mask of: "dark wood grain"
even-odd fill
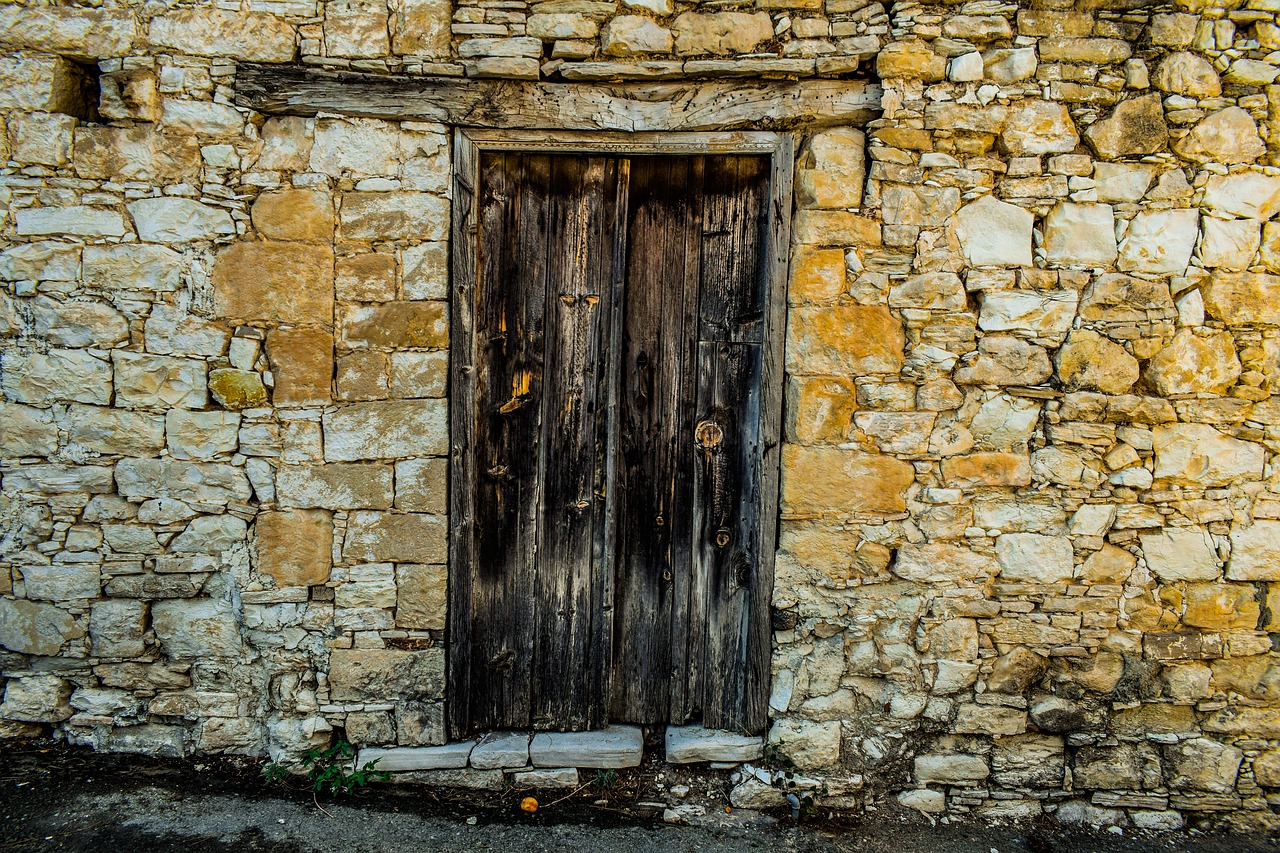
[[[376,118],[429,120],[457,126],[516,129],[656,131],[722,130],[745,127],[764,129],[867,123],[879,114],[882,91],[878,84],[863,80],[637,82],[606,85],[549,83],[502,80],[470,80],[324,70],[301,65],[237,64],[235,104],[266,114],[314,115],[321,112]]]
[[[703,277],[700,304],[700,340],[761,341],[763,337],[767,280],[764,253],[765,226],[767,220],[768,158],[737,156],[708,158],[702,258]]]
[[[769,644],[767,607],[772,585],[771,563],[764,571],[761,542],[764,530],[761,458],[763,340],[768,334],[770,171],[768,158],[742,156],[707,158],[701,245],[697,343],[697,387],[692,422],[708,425],[709,433],[697,435],[691,448],[694,508],[693,555],[686,627],[689,661],[685,675],[692,713],[709,726],[755,733],[765,725]],[[766,669],[764,679],[757,678],[761,659]]]
[[[694,583],[705,590],[705,611],[691,613],[690,631],[704,631],[703,723],[712,728],[757,733],[764,722],[758,716],[761,697],[751,693],[747,667],[754,598],[771,595],[771,590],[759,588],[757,572],[761,542],[757,513],[760,505],[760,388],[762,345],[705,340],[698,343],[698,385],[696,411],[696,461],[693,472]]]
[[[691,197],[678,251],[683,252],[684,298],[681,306],[680,373],[678,388],[673,394],[672,409],[680,412],[678,432],[670,463],[677,497],[678,527],[673,545],[674,576],[671,615],[671,660],[668,722],[681,724],[693,721],[699,712],[702,679],[705,675],[702,665],[703,655],[695,651],[696,632],[692,632],[690,619],[693,577],[693,483],[692,479],[694,414],[689,408],[696,399],[697,377],[697,353],[696,340],[702,274],[701,265],[706,174],[709,157],[689,157],[688,181],[684,188],[674,188],[675,192],[685,192]]]
[[[449,719],[451,736],[495,728],[585,729],[617,721],[657,724],[699,721],[715,727],[759,734],[767,723],[770,641],[768,610],[773,574],[783,321],[790,156],[785,170],[761,156],[589,156],[502,151],[480,155],[458,134],[454,218],[454,289],[452,361],[451,562],[449,630]]]
[[[619,168],[617,158],[553,157],[548,224],[544,245],[548,254],[547,358],[542,439],[539,443],[539,468],[542,485],[537,564],[535,573],[536,625],[532,677],[534,701],[531,721],[536,729],[577,730],[602,726],[605,722],[608,667],[601,575],[601,526],[605,519],[606,424],[612,252]]]
[[[467,715],[456,724],[464,730],[527,725],[531,707],[530,680],[535,612],[533,590],[541,484],[537,462],[540,444],[544,374],[544,320],[546,297],[546,255],[547,191],[550,180],[550,158],[517,154],[501,154],[482,157],[479,214],[481,239],[478,245],[474,335],[477,360],[473,374],[473,479],[459,483],[457,491],[472,490],[471,552],[469,618],[453,641],[468,644]]]
[[[690,539],[689,482],[679,456],[691,437],[688,407],[693,387],[691,334],[696,328],[702,158],[651,157],[635,159],[631,172],[619,394],[618,540],[615,563],[615,647],[626,654],[615,654],[611,715],[634,722],[661,723],[671,718],[670,689],[674,689],[673,658],[684,647],[673,644],[674,604],[687,594]]]

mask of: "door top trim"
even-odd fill
[[[681,132],[648,132],[640,133],[545,130],[499,130],[459,128],[459,132],[480,150],[614,154],[622,156],[639,155],[755,154],[774,155],[782,152],[787,134],[765,131]]]

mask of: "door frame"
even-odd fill
[[[475,365],[478,361],[473,312],[479,239],[478,213],[481,153],[487,151],[613,155],[667,155],[750,154],[770,156],[769,204],[766,230],[767,298],[761,372],[761,548],[758,575],[761,590],[769,593],[754,598],[750,624],[763,627],[764,634],[748,651],[748,674],[767,699],[770,687],[772,642],[769,611],[773,586],[777,536],[784,377],[784,351],[795,145],[795,135],[788,132],[754,131],[696,132],[618,132],[490,129],[455,127],[453,137],[452,213],[449,282],[450,319],[449,380],[450,457],[448,471],[449,510],[448,607],[446,642],[447,686],[464,683],[470,669],[463,644],[452,641],[468,631],[472,613],[454,605],[470,598],[474,513],[470,490],[453,487],[458,483],[474,481],[477,473],[472,462]],[[469,714],[462,704],[471,692],[445,689],[446,718],[451,739],[460,736]]]

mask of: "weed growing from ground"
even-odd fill
[[[327,793],[331,795],[349,794],[373,781],[387,781],[391,778],[388,772],[376,770],[377,759],[358,767],[354,761],[355,749],[347,740],[340,740],[326,748],[317,747],[308,751],[296,765],[272,762],[264,766],[262,773],[264,780],[270,783],[281,783],[296,766],[303,771],[314,793]]]
[[[596,770],[594,786],[602,791],[606,791],[612,788],[618,782],[618,775],[615,769]]]

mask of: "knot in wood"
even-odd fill
[[[723,431],[714,421],[706,420],[698,424],[695,431],[695,439],[699,446],[705,449],[709,449],[717,446],[723,441]]]

